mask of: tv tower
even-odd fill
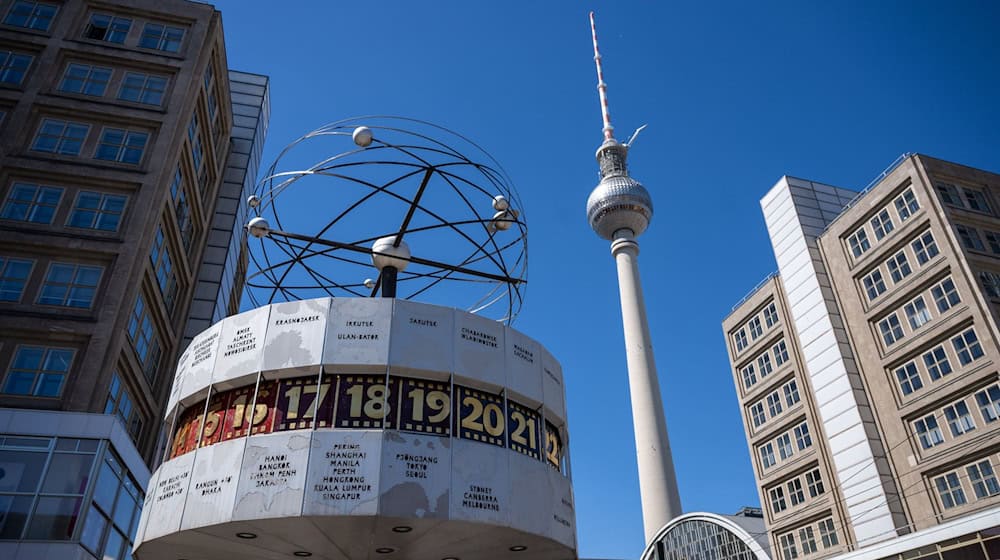
[[[593,12],[590,18],[603,122],[604,141],[595,153],[600,169],[601,180],[587,200],[587,214],[590,225],[599,236],[611,241],[611,251],[617,266],[636,448],[645,537],[647,544],[666,523],[681,513],[680,499],[669,444],[667,429],[640,280],[637,260],[639,248],[636,238],[644,232],[652,216],[652,200],[646,188],[629,176],[626,164],[628,148],[635,135],[624,145],[614,138],[610,117]]]

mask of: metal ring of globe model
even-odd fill
[[[339,120],[307,134],[285,148],[264,175],[249,203],[256,217],[248,224],[251,270],[247,282],[248,297],[253,306],[323,296],[376,296],[382,282],[380,267],[392,263],[398,276],[398,294],[382,294],[459,307],[509,324],[521,309],[527,268],[527,230],[519,197],[501,166],[479,146],[459,134],[431,123],[399,117],[369,116]]]

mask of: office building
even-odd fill
[[[860,193],[785,176],[763,197],[761,204],[779,270],[738,304],[723,325],[773,554],[778,559],[833,557],[857,559],[983,559],[1000,557],[1000,489],[995,470],[1000,467],[1000,386],[998,382],[1000,275],[1000,175],[922,156],[905,154]]]
[[[231,138],[234,122],[220,14],[210,5],[180,0],[92,2],[5,0],[0,3],[0,558],[128,558],[150,469],[159,461],[161,424],[173,370],[212,229],[221,185],[231,177],[238,138]]]

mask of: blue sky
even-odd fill
[[[543,343],[562,363],[566,377],[580,557],[638,558],[643,540],[615,270],[607,245],[587,227],[585,201],[598,179],[594,153],[603,138],[587,12],[595,9],[613,121],[621,141],[638,125],[649,124],[629,154],[632,174],[650,190],[656,206],[652,225],[640,239],[640,263],[684,510],[729,513],[758,502],[720,323],[733,304],[776,267],[757,201],[785,173],[856,190],[862,188],[902,152],[916,152],[1000,172],[1000,43],[995,40],[1000,8],[990,1],[928,2],[534,2],[304,2],[276,4],[262,0],[226,0],[215,3],[222,12],[230,67],[271,76],[271,124],[263,161],[268,165],[284,145],[325,123],[357,115],[384,114],[421,118],[461,132],[484,147],[506,168],[522,198],[529,233],[530,271],[526,305],[514,326]]]

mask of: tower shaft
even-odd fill
[[[648,544],[658,531],[682,511],[669,442],[666,424],[638,267],[639,245],[629,230],[618,230],[610,249],[616,261],[619,286],[634,432],[636,447],[645,540]]]

